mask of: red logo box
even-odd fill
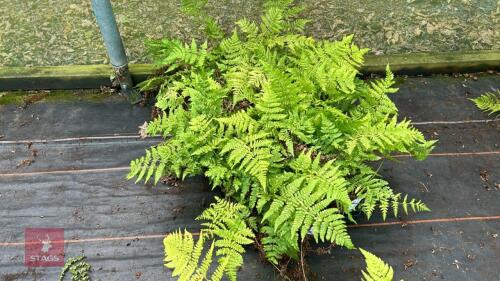
[[[29,267],[49,267],[64,266],[64,228],[25,228],[25,265]]]

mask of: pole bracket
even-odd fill
[[[128,67],[128,62],[126,54],[113,11],[110,0],[92,0],[92,8],[106,47],[111,64],[113,68],[115,77],[113,82],[117,82],[120,86],[121,94],[127,97],[131,103],[135,104],[143,100],[140,94],[133,86],[133,82]]]

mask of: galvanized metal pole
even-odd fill
[[[126,95],[133,103],[140,101],[140,95],[133,87],[133,82],[128,67],[128,63],[125,51],[118,28],[112,8],[110,0],[92,0],[92,8],[101,32],[105,45],[107,49],[111,64],[114,70],[116,76],[115,78],[119,82],[122,94]]]

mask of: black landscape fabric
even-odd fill
[[[71,240],[65,247],[66,258],[84,254],[94,268],[92,276],[103,280],[174,280],[163,266],[163,234],[179,229],[198,230],[200,225],[194,219],[211,201],[215,194],[202,178],[192,178],[177,186],[162,184],[155,186],[134,183],[125,179],[129,161],[144,154],[144,149],[162,140],[157,138],[140,139],[136,137],[139,126],[150,117],[150,109],[132,106],[125,101],[103,99],[99,102],[36,102],[23,107],[13,104],[0,104],[0,264],[0,280],[56,280],[60,270],[56,267],[24,267],[24,246],[24,229],[35,227],[64,227],[66,240]],[[421,78],[400,78],[400,91],[391,96],[400,110],[400,116],[412,119],[428,138],[440,139],[433,154],[421,162],[403,156],[374,164],[397,191],[425,201],[433,211],[388,219],[386,224],[376,215],[369,221],[360,218],[357,226],[350,229],[354,244],[376,254],[394,267],[396,280],[444,280],[497,281],[500,275],[500,250],[498,246],[500,230],[500,121],[478,110],[469,99],[500,87],[500,75],[479,75],[477,79],[441,76]],[[360,280],[364,264],[359,252],[321,245],[312,249],[307,259],[318,280]],[[249,247],[244,266],[239,274],[240,280],[280,280],[271,266],[262,262],[254,248]]]

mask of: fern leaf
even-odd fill
[[[203,280],[206,278],[209,267],[208,266],[212,260],[212,254],[214,246],[213,243],[210,247],[209,250],[201,262],[201,266],[199,268],[198,265],[202,252],[204,241],[204,236],[202,232],[195,246],[193,236],[189,231],[180,232],[182,231],[177,231],[168,235],[164,238],[165,256],[164,261],[167,268],[173,269],[172,276],[179,276],[179,281],[183,280]],[[195,278],[192,278],[193,274]]]
[[[296,239],[300,233],[302,240],[306,233],[311,229],[314,236],[317,241],[329,241],[351,249],[353,245],[347,232],[347,228],[345,224],[344,217],[337,208],[331,208],[330,203],[337,201],[340,206],[350,206],[350,200],[347,193],[346,184],[331,162],[320,167],[319,156],[312,160],[310,152],[309,154],[301,154],[297,160],[291,164],[291,168],[296,172],[298,176],[292,176],[286,184],[286,187],[281,188],[280,194],[273,201],[263,215],[263,222],[269,221],[276,232],[280,229],[289,229],[288,235],[289,239]]]
[[[215,241],[216,251],[216,255],[220,256],[219,261],[219,266],[214,274],[217,278],[211,280],[219,280],[221,270],[228,276],[230,280],[236,280],[237,271],[243,263],[243,259],[241,255],[244,251],[243,245],[247,245],[253,243],[254,233],[246,224],[244,220],[249,214],[248,210],[243,206],[239,204],[230,202],[222,199],[216,198],[216,203],[211,204],[211,206],[196,219],[208,221],[202,224],[206,227],[206,233],[213,237],[218,237]]]
[[[275,34],[280,32],[284,28],[283,15],[283,10],[279,8],[272,7],[268,9],[267,10],[260,20],[262,20],[261,29],[262,30],[269,34]]]
[[[164,262],[167,268],[173,269],[172,276],[178,276],[178,281],[197,280],[221,280],[225,274],[230,280],[237,280],[237,272],[243,263],[243,256],[244,250],[243,246],[253,242],[254,234],[244,221],[245,217],[248,215],[248,211],[244,206],[221,199],[216,198],[216,203],[213,203],[198,219],[207,221],[201,225],[207,226],[200,233],[198,241],[194,243],[193,235],[187,231],[177,231],[168,235],[164,238],[165,256]],[[208,276],[208,271],[212,262],[214,252],[218,259],[218,264],[214,272],[210,278]],[[204,257],[202,259],[202,254],[205,244],[206,239],[212,240]]]
[[[256,36],[259,30],[258,26],[253,22],[251,22],[244,18],[236,22],[236,23],[244,34],[246,34],[246,36],[251,38]]]
[[[491,93],[486,93],[479,97],[474,99],[471,99],[475,104],[478,108],[490,114],[500,113],[500,90],[495,91],[497,92]]]
[[[365,261],[367,265],[366,271],[362,271],[363,276],[362,281],[392,281],[394,273],[392,268],[379,258],[376,256],[360,248],[359,249],[365,258]]]
[[[229,153],[228,158],[228,163],[233,166],[237,165],[246,172],[255,177],[265,190],[267,186],[267,173],[273,157],[270,148],[272,145],[273,141],[269,138],[267,133],[263,132],[244,139],[235,138],[228,141],[226,145],[221,149],[221,154]]]

